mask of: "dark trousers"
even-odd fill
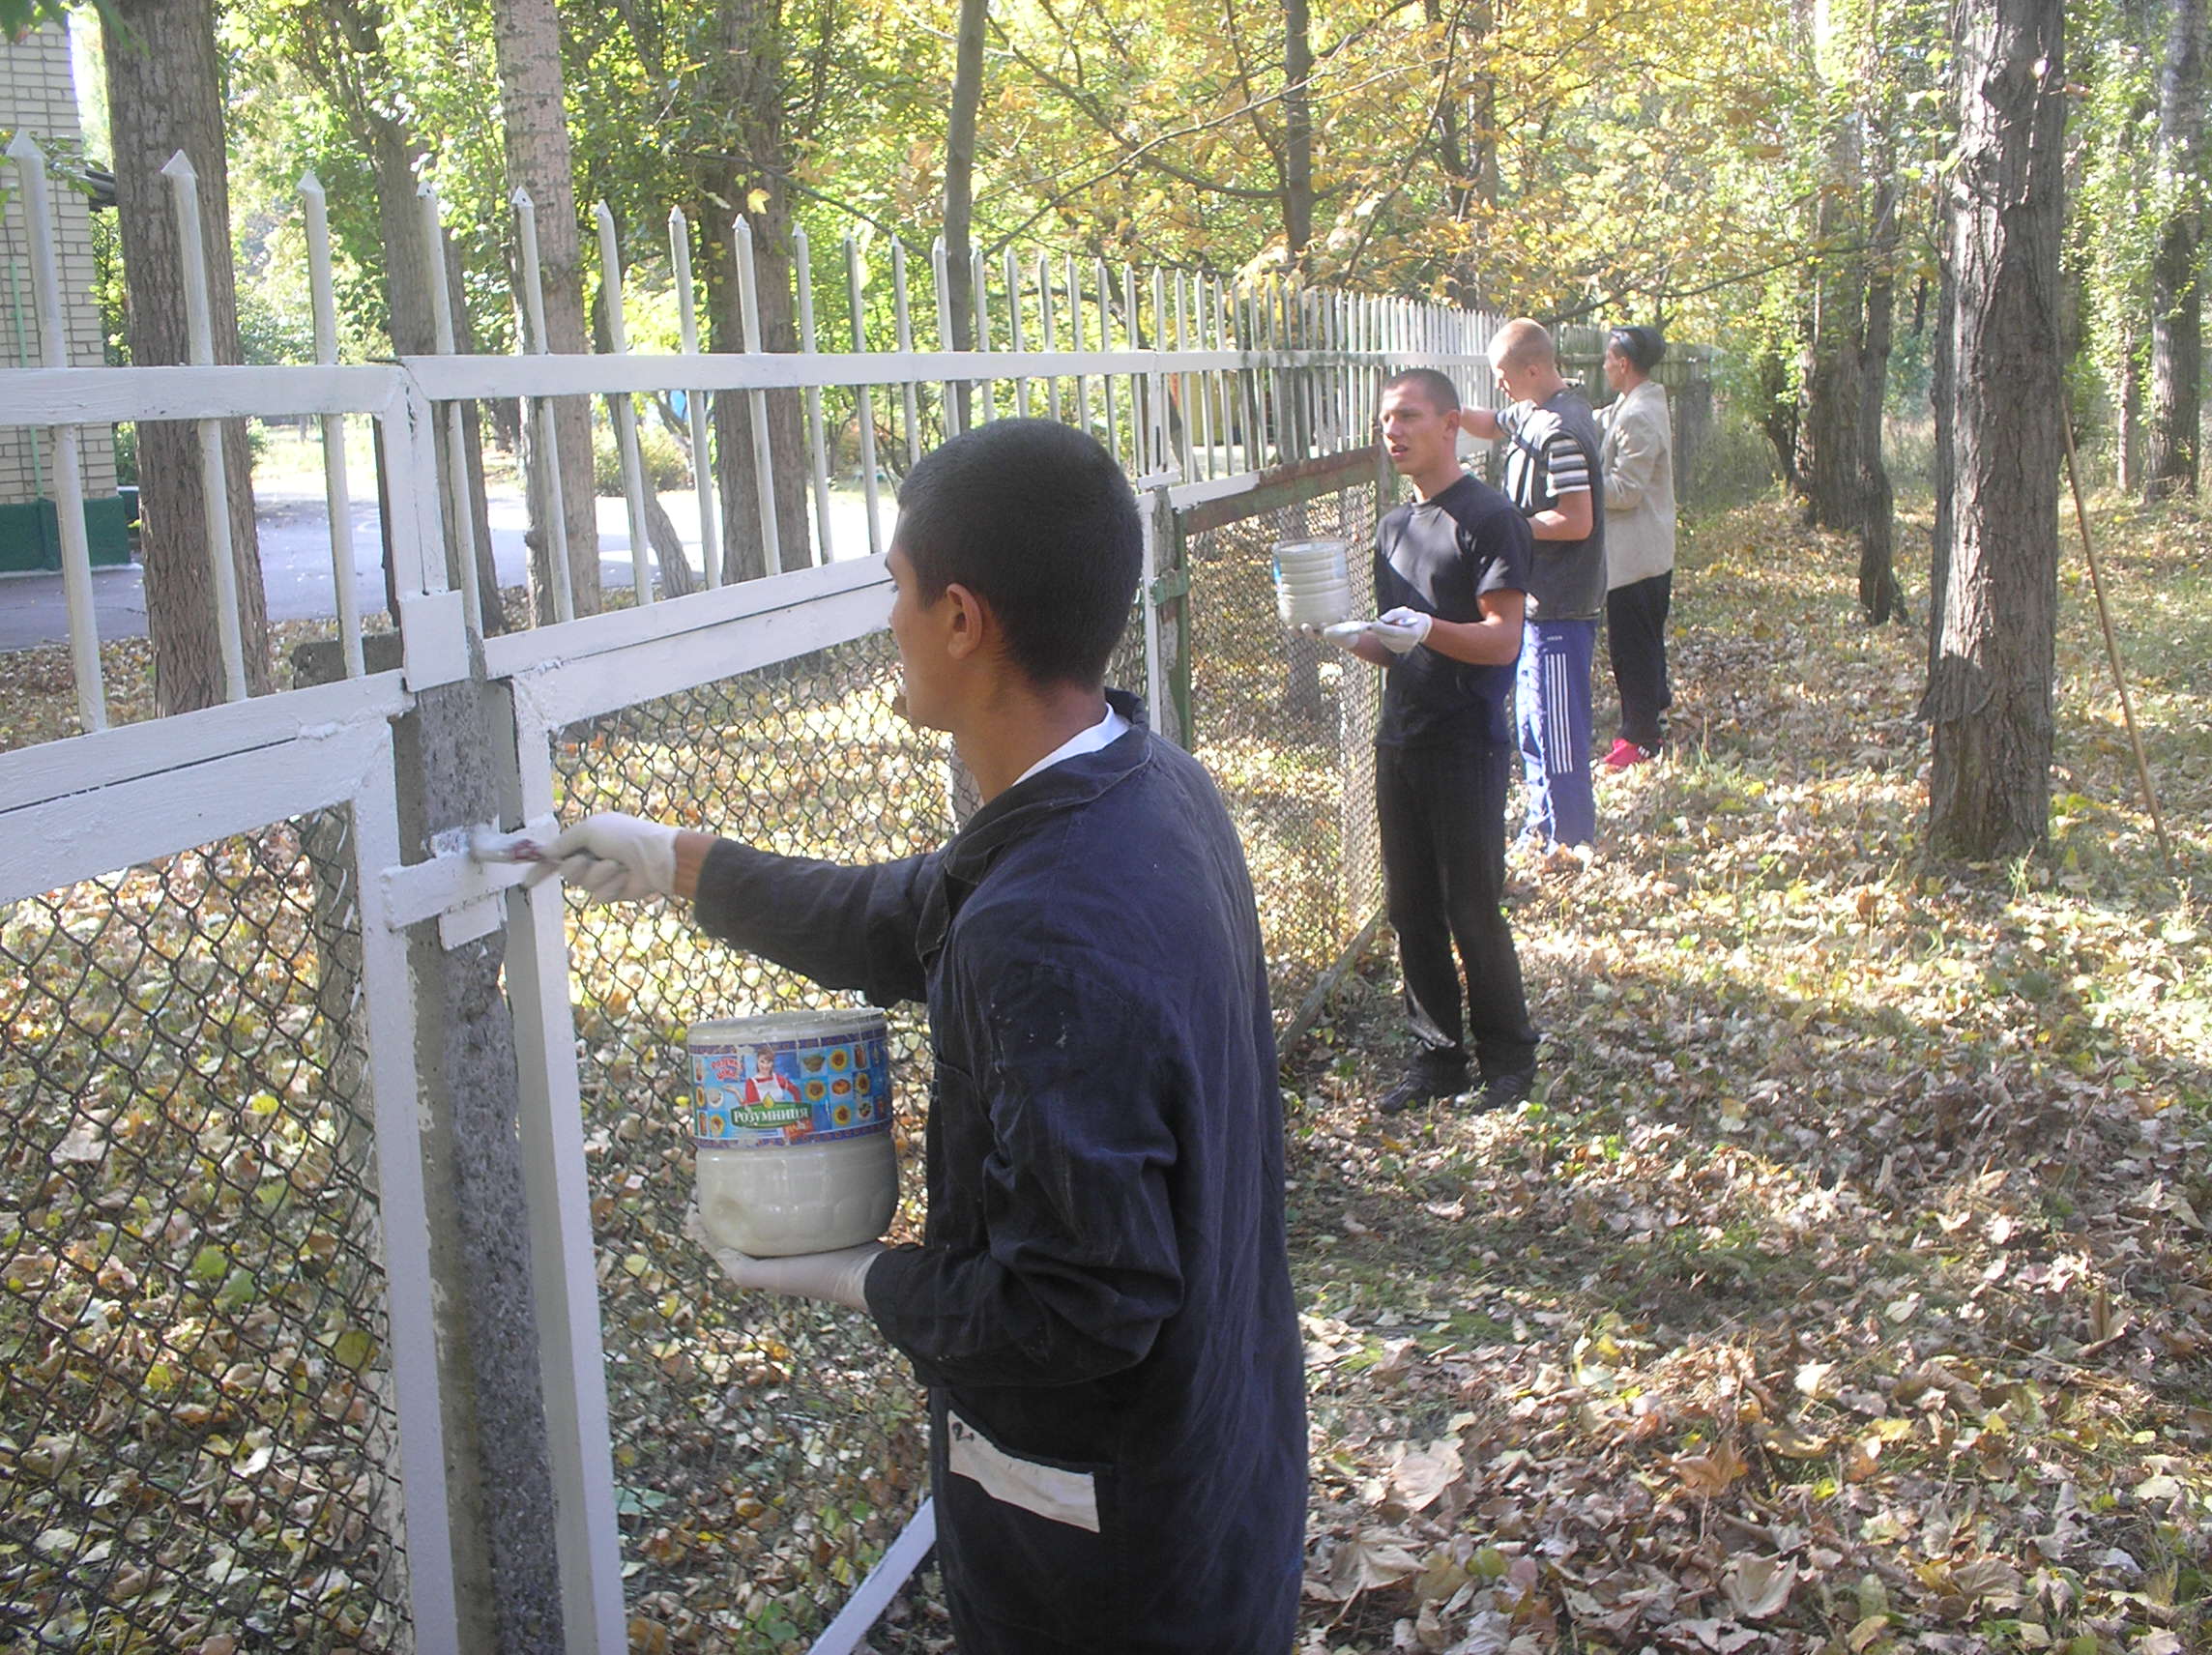
[[[1539,1036],[1529,1020],[1515,946],[1501,904],[1504,890],[1505,803],[1514,751],[1501,743],[1466,747],[1377,747],[1377,802],[1387,915],[1397,934],[1408,1011],[1424,1068],[1437,1078],[1455,1079],[1468,1069],[1470,1043],[1483,1078],[1533,1068]],[[1466,979],[1466,1018],[1462,1017],[1461,968]]]
[[[1664,744],[1666,732],[1665,713],[1673,702],[1666,662],[1664,632],[1671,602],[1672,570],[1612,590],[1607,596],[1608,645],[1620,709],[1619,737],[1653,752]]]

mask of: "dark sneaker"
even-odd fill
[[[1379,1102],[1379,1112],[1384,1116],[1394,1116],[1457,1095],[1467,1085],[1466,1076],[1448,1077],[1416,1070],[1410,1073]]]
[[[1484,1112],[1514,1107],[1526,1099],[1533,1089],[1537,1071],[1532,1069],[1502,1073],[1489,1077],[1482,1083],[1475,1106]]]

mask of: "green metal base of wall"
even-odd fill
[[[0,572],[57,570],[61,567],[61,539],[55,503],[44,501],[0,506]],[[131,560],[130,528],[135,501],[120,496],[85,501],[84,513],[92,566],[122,566]]]

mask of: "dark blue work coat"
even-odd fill
[[[942,852],[868,868],[785,857],[721,840],[704,862],[696,913],[708,932],[878,1003],[926,997],[937,1077],[926,1130],[926,1240],[882,1256],[866,1283],[869,1311],[929,1388],[940,1560],[961,1655],[1053,1655],[1064,1651],[1286,1655],[1295,1636],[1306,1489],[1302,1356],[1285,1254],[1281,1103],[1262,944],[1242,850],[1212,783],[1195,761],[1149,733],[1134,700],[1113,697],[1135,728],[1100,751],[1064,761],[994,798]]]

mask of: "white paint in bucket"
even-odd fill
[[[888,1031],[879,1011],[790,1012],[699,1023],[686,1031],[694,1089],[695,1185],[701,1224],[713,1242],[757,1257],[776,1257],[856,1245],[881,1236],[895,1209],[898,1180],[890,1129],[891,1100]]]

